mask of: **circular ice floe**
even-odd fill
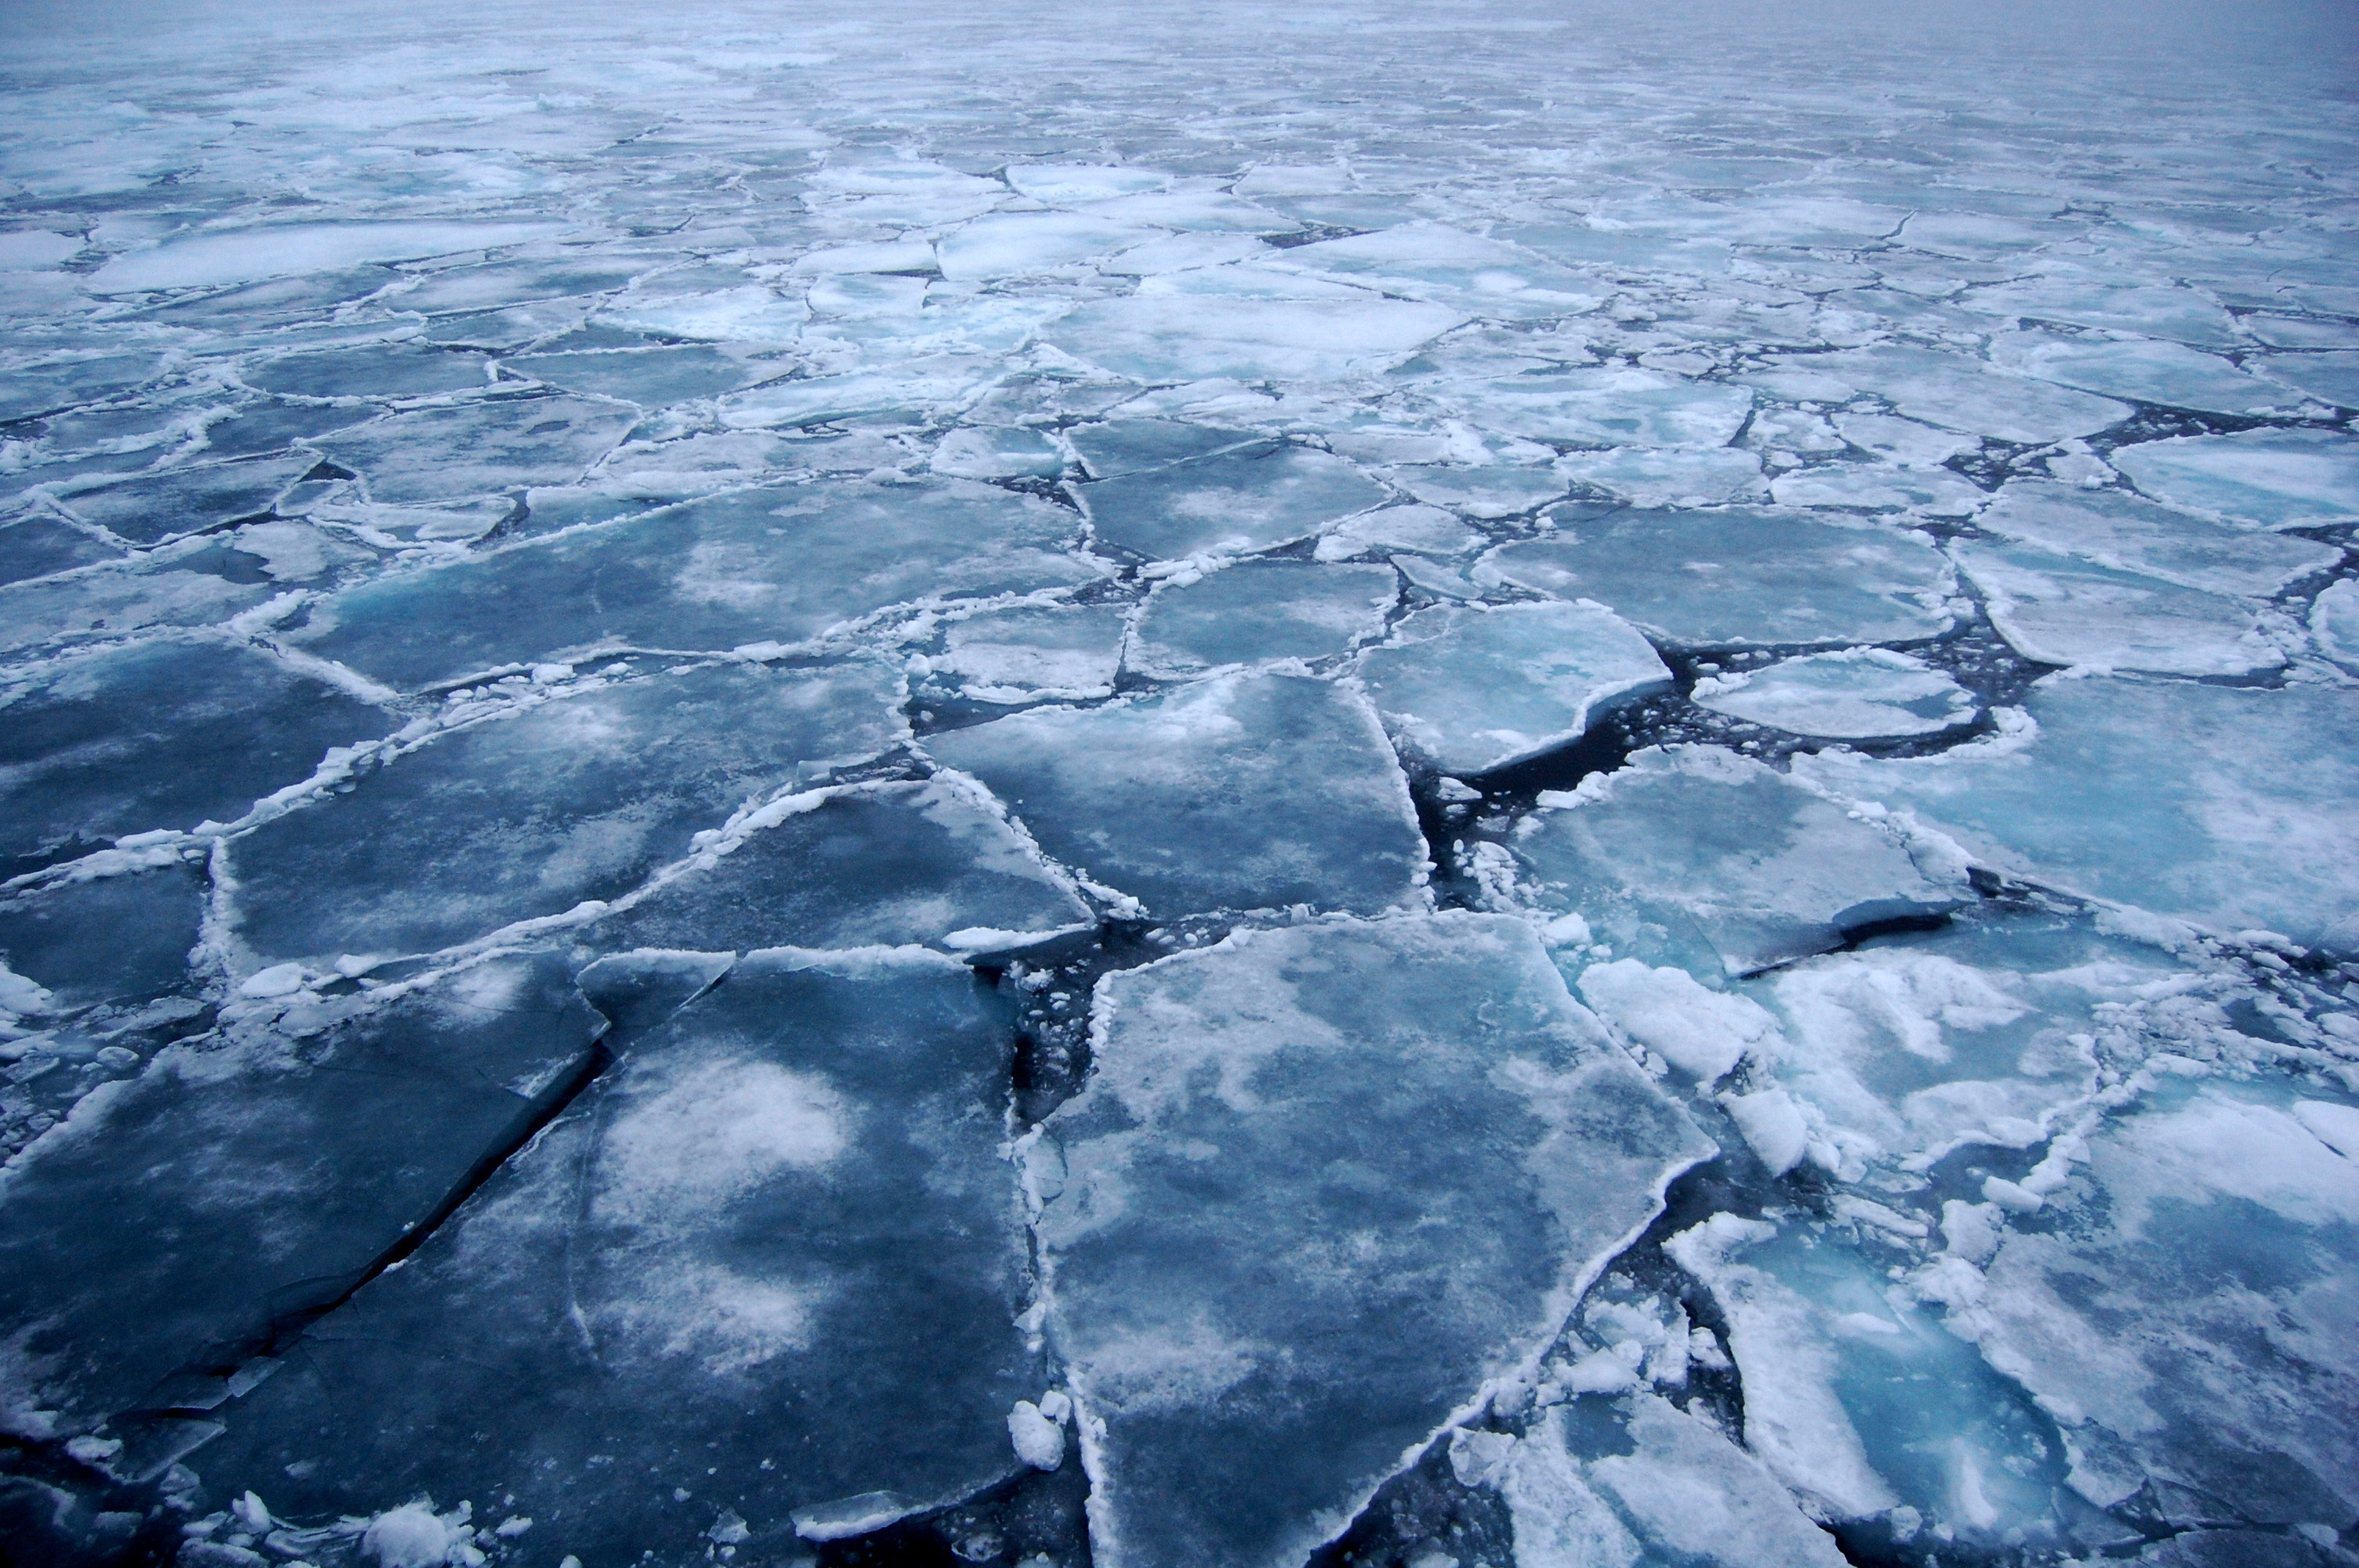
[[[1756,670],[1699,679],[1692,695],[1699,705],[1713,711],[1799,734],[1842,739],[1894,737],[1934,732],[1972,720],[1977,708],[1972,695],[1947,676],[1913,655],[1871,647],[1803,655]]]

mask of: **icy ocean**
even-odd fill
[[[0,1564],[205,1568],[2332,1568],[2359,1562],[2359,11],[2319,5],[1658,4],[1106,5],[31,5],[0,13]]]

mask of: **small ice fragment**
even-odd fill
[[[1018,1400],[1008,1414],[1007,1422],[1011,1442],[1018,1458],[1034,1469],[1051,1472],[1061,1466],[1065,1454],[1065,1435],[1061,1426],[1030,1400]]]
[[[1592,966],[1579,977],[1582,996],[1634,1041],[1658,1053],[1678,1068],[1709,1084],[1733,1069],[1747,1050],[1777,1037],[1776,1021],[1759,1005],[1745,997],[1711,991],[1676,967],[1650,968],[1637,958]]]
[[[1061,1425],[1070,1416],[1072,1407],[1071,1398],[1063,1390],[1052,1390],[1041,1395],[1037,1406],[1042,1415]]]
[[[1638,1377],[1629,1360],[1610,1349],[1591,1353],[1560,1373],[1557,1379],[1558,1385],[1571,1393],[1620,1393],[1637,1387]]]
[[[709,1540],[721,1546],[734,1546],[747,1540],[752,1533],[745,1520],[734,1511],[724,1509],[705,1533]],[[504,1526],[499,1533],[508,1533]]]
[[[1449,1457],[1453,1475],[1462,1486],[1484,1487],[1495,1484],[1514,1453],[1517,1439],[1509,1433],[1458,1429],[1451,1433]]]
[[[2359,1108],[2326,1101],[2303,1100],[2296,1102],[2292,1108],[2294,1117],[2321,1141],[2347,1158],[2359,1160]]]
[[[2035,1212],[2044,1206],[2044,1197],[2017,1184],[1996,1176],[1987,1176],[1982,1188],[1986,1201],[2008,1209],[2024,1213]]]
[[[912,1504],[890,1491],[874,1491],[827,1503],[811,1505],[793,1510],[790,1516],[798,1535],[808,1541],[826,1541],[862,1534],[891,1523],[910,1512]]]
[[[1808,1146],[1808,1129],[1799,1107],[1784,1090],[1773,1088],[1748,1095],[1724,1095],[1720,1101],[1772,1177],[1782,1175],[1799,1162]]]
[[[253,974],[239,988],[241,996],[255,999],[271,999],[290,995],[304,986],[304,968],[300,963],[288,962],[268,967]]]
[[[434,1514],[430,1498],[421,1498],[378,1515],[364,1530],[360,1540],[363,1554],[375,1557],[384,1568],[441,1568],[453,1544],[451,1530]]]

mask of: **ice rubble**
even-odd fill
[[[1574,1005],[1526,925],[1496,917],[1448,914],[1375,923],[1340,922],[1253,934],[1109,979],[1096,1006],[1096,1069],[1086,1091],[1050,1118],[1023,1163],[1048,1260],[1049,1338],[1070,1370],[1093,1475],[1093,1550],[1115,1564],[1292,1563],[1340,1529],[1380,1480],[1486,1378],[1511,1372],[1552,1339],[1571,1296],[1652,1212],[1664,1182],[1711,1147]]]

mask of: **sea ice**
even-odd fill
[[[1973,696],[1951,678],[1914,655],[1876,648],[1859,648],[1806,655],[1697,680],[1691,695],[1699,706],[1759,724],[1805,735],[1843,739],[1867,739],[1932,733],[1971,721],[1978,711]]]
[[[1717,510],[1617,512],[1594,520],[1567,520],[1557,535],[1506,545],[1489,553],[1474,568],[1475,581],[1505,581],[1549,596],[1598,600],[1636,625],[1680,647],[1802,645],[1925,638],[1948,629],[1951,579],[1946,561],[1921,538],[1873,524],[1836,523],[1799,514],[1745,507]]]
[[[1084,1093],[1051,1116],[1023,1162],[1048,1267],[1049,1336],[1070,1370],[1091,1469],[1093,1552],[1112,1564],[1292,1563],[1339,1530],[1383,1478],[1483,1387],[1545,1348],[1576,1291],[1657,1209],[1665,1182],[1711,1147],[1570,998],[1527,925],[1496,917],[1451,914],[1239,934],[1215,947],[1108,978],[1095,1005],[1096,1068]]]
[[[319,463],[309,452],[290,456],[176,469],[64,496],[59,503],[80,521],[97,526],[129,543],[146,545],[269,514],[274,502]]]
[[[1810,371],[1884,398],[1902,416],[1964,433],[2038,445],[2093,433],[2127,418],[2132,411],[2126,405],[1989,367],[1969,358],[1917,348],[1875,347],[1814,355],[1804,362]]]
[[[1285,444],[1226,453],[1075,487],[1100,539],[1153,560],[1181,559],[1202,555],[1251,553],[1302,537],[1386,500],[1386,492],[1345,460],[1297,446]]]
[[[1993,740],[1920,760],[1878,760],[1832,752],[1796,760],[1796,772],[1844,796],[1910,808],[1995,869],[2062,889],[2230,931],[2263,927],[2340,951],[2359,951],[2359,839],[2341,806],[2359,785],[2350,742],[2359,708],[2351,693],[2330,687],[2289,685],[2276,690],[2113,677],[2050,679],[2034,686],[2019,719]]]
[[[2359,1400],[2359,1361],[2346,1329],[2348,1304],[2359,1284],[2347,1239],[2359,1221],[2359,1163],[2314,1134],[2304,1109],[2351,1112],[2341,1102],[2302,1098],[2274,1086],[2166,1080],[2149,1102],[2087,1138],[2082,1165],[2048,1196],[2040,1224],[2010,1227],[1985,1277],[1952,1265],[1947,1288],[1952,1331],[1977,1343],[1989,1364],[2023,1384],[2062,1428],[2072,1489],[2103,1507],[2147,1487],[2168,1524],[2287,1524],[2347,1519],[2359,1506],[2359,1444],[2346,1422],[2307,1415]]]
[[[896,603],[1017,593],[1093,580],[1101,570],[1067,552],[1077,526],[1071,514],[1042,501],[960,481],[898,485],[835,482],[744,491],[408,573],[386,575],[321,603],[289,640],[379,677],[422,685],[596,645],[719,651],[766,642],[795,643]]]
[[[1345,653],[1359,643],[1380,633],[1398,594],[1398,579],[1388,566],[1324,564],[1280,559],[1243,562],[1190,581],[1174,578],[1158,588],[1141,616],[1125,659],[1130,669],[1155,678],[1180,678],[1212,669],[1278,660],[1317,660]]]
[[[708,951],[742,951],[788,946],[823,949],[914,945],[1008,946],[1088,922],[1090,912],[984,793],[951,775],[932,780],[853,784],[788,796],[735,825],[712,852],[600,925],[608,945]]]
[[[1613,612],[1586,600],[1574,603],[1515,604],[1493,609],[1440,605],[1402,620],[1387,642],[1363,654],[1356,665],[1360,680],[1404,750],[1454,775],[1483,773],[1578,740],[1602,712],[1669,686],[1670,674],[1647,641]]]
[[[899,673],[868,658],[809,671],[734,664],[608,684],[476,719],[380,762],[353,780],[352,788],[267,821],[228,845],[227,876],[239,938],[261,956],[323,958],[429,951],[484,935],[512,922],[562,914],[586,901],[611,901],[632,890],[660,864],[686,856],[695,833],[720,828],[735,810],[906,738]]]
[[[2217,357],[2179,344],[2131,339],[2064,338],[2043,333],[2020,333],[1997,338],[1991,349],[1993,362],[2038,378],[2096,394],[2161,405],[2236,415],[2289,413],[2299,406],[2299,399]]]
[[[928,752],[979,779],[1007,804],[1051,857],[1142,903],[1159,919],[1201,910],[1298,905],[1365,913],[1420,903],[1425,853],[1406,785],[1375,711],[1357,695],[1304,676],[1229,676],[1096,708],[1042,708],[926,738]]]
[[[2113,462],[2144,492],[2169,504],[2252,525],[2273,528],[2316,524],[2359,515],[2359,441],[2334,430],[2259,428],[2227,435],[2186,437],[2127,447],[2114,453]]]
[[[1451,514],[1432,505],[1386,507],[1351,518],[1322,534],[1314,548],[1315,558],[1324,561],[1351,559],[1366,554],[1410,551],[1444,557],[1461,555],[1485,543],[1485,538]]]
[[[2285,654],[2263,636],[2248,602],[2017,544],[1960,543],[1951,550],[1965,575],[1984,594],[1992,623],[2017,652],[2037,662],[2104,672],[2118,670],[2198,676],[2250,676],[2284,665]]]
[[[1591,776],[1575,794],[1555,796],[1513,838],[1524,896],[1544,914],[1576,913],[1617,952],[1651,946],[1682,967],[1743,974],[1836,946],[1848,932],[1886,921],[1940,914],[1967,897],[1963,878],[1937,864],[1922,864],[1886,824],[1867,820],[1758,762],[1717,748],[1691,746],[1641,752],[1622,770]]]
[[[315,440],[329,459],[364,476],[372,499],[384,503],[429,502],[534,486],[570,483],[621,440],[636,417],[625,406],[560,396],[499,399],[397,413]]]
[[[231,1410],[232,1433],[197,1457],[209,1482],[231,1493],[248,1487],[284,1514],[365,1514],[417,1495],[511,1498],[535,1552],[593,1561],[652,1549],[701,1558],[714,1514],[727,1509],[768,1549],[796,1554],[795,1534],[848,1512],[880,1525],[1012,1473],[1006,1411],[1043,1388],[1043,1374],[1016,1325],[1027,1282],[1021,1212],[1004,1154],[1008,1026],[1006,1005],[954,960],[907,948],[821,956],[786,948],[689,974],[726,979],[666,1017],[659,1008],[578,1106],[497,1174],[399,1271],[384,1275],[301,1340],[281,1371]],[[677,959],[612,959],[582,977],[592,995]],[[457,1422],[473,1436],[463,1444],[440,1440]]]
[[[0,1184],[0,1321],[21,1359],[8,1396],[62,1433],[82,1433],[125,1411],[218,1406],[233,1376],[252,1356],[281,1348],[310,1314],[334,1303],[447,1198],[479,1160],[531,1127],[536,1099],[583,1065],[604,1022],[580,1000],[566,968],[545,959],[496,958],[371,1005],[309,1003],[278,1030],[259,1020],[226,1038],[168,1046],[140,1076],[106,1087],[11,1164]]]
[[[983,701],[1015,704],[1040,697],[1088,698],[1112,696],[1131,615],[1128,605],[1025,605],[977,611],[949,622],[944,631],[945,652],[926,661],[930,673],[952,678],[965,696]]]
[[[2031,478],[2009,481],[1974,521],[1981,530],[2049,551],[2079,556],[2104,566],[2214,593],[2267,597],[2297,580],[2339,563],[2337,548],[2297,536],[2261,534],[2176,512],[2116,489],[2092,490]]]
[[[115,838],[159,829],[188,831],[204,821],[234,822],[265,795],[310,777],[331,747],[372,741],[397,726],[391,715],[266,654],[234,643],[158,642],[63,659],[9,692],[0,708],[0,854],[49,857],[97,849]]]

